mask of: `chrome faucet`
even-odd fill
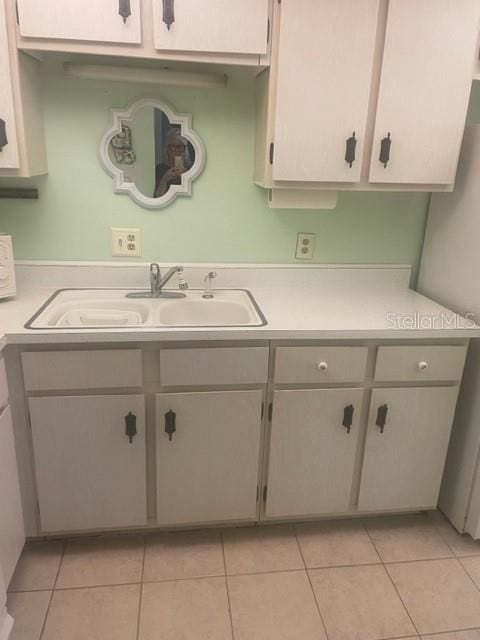
[[[160,268],[158,263],[150,263],[150,281],[151,297],[156,297],[161,291],[159,284],[161,275]]]
[[[133,292],[126,295],[129,298],[181,298],[186,297],[186,294],[178,292],[166,291],[162,290],[165,286],[176,273],[183,273],[183,266],[178,266],[172,267],[162,278],[159,263],[150,263],[150,291]],[[179,288],[186,289],[189,287],[183,278],[179,284]]]
[[[214,296],[212,292],[212,281],[217,275],[217,273],[212,271],[207,274],[204,279],[205,287],[205,289],[202,297],[206,299],[212,299]]]

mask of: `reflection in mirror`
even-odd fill
[[[106,135],[102,143],[101,156],[105,168],[115,179],[117,192],[128,193],[139,203],[152,208],[166,205],[177,195],[191,195],[191,180],[198,175],[203,168],[204,162],[203,146],[199,138],[190,128],[189,116],[176,114],[166,105],[152,100],[144,99],[136,103],[127,111],[112,110],[116,124]]]

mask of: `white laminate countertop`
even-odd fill
[[[81,282],[85,288],[105,287],[140,288],[145,282],[145,265],[119,265],[95,266],[82,264],[62,266],[45,263],[41,265],[17,264],[18,293],[15,298],[0,301],[0,349],[6,344],[78,343],[209,340],[380,339],[444,339],[480,337],[480,328],[451,311],[408,288],[410,269],[404,266],[321,266],[305,268],[278,266],[215,266],[219,288],[246,288],[251,292],[269,323],[261,327],[180,328],[129,328],[75,329],[55,328],[44,330],[26,329],[24,325],[55,291],[61,288],[77,288]],[[199,288],[203,275],[211,266],[186,266],[185,271],[192,288]],[[46,286],[50,279],[53,286]]]

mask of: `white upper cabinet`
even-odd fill
[[[432,184],[450,184],[454,183],[470,92],[479,23],[479,0],[390,0],[370,171],[370,182]],[[391,143],[388,163],[379,160],[382,140],[390,136]]]
[[[365,138],[379,8],[379,0],[282,0],[280,22],[274,146],[273,179],[277,181],[315,181],[354,182],[359,180],[365,146]],[[348,139],[353,151],[351,162],[345,160]]]
[[[477,0],[338,0],[282,0],[281,4],[275,3],[271,67],[257,77],[257,119],[255,161],[255,183],[267,188],[368,190],[449,191],[453,188],[468,104],[478,39],[480,4]]]
[[[0,2],[0,177],[28,177],[47,173],[47,167],[39,67],[39,61],[17,50],[15,39],[16,23],[14,2]]]
[[[0,95],[0,169],[12,168],[17,170],[20,166],[17,137],[16,122],[14,105],[13,86],[13,81],[10,66],[9,46],[8,41],[5,8],[3,1],[0,5],[0,84],[1,88]]]
[[[17,0],[20,34],[25,37],[75,40],[133,44],[141,43],[141,0]]]
[[[269,0],[188,0],[153,0],[154,38],[156,48],[160,50],[242,54],[266,54],[268,46],[267,42]]]

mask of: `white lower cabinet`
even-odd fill
[[[147,523],[146,496],[145,400],[143,395],[110,395],[106,396],[90,396],[30,398],[29,403],[40,514],[41,530],[47,532],[140,526]]]
[[[464,340],[446,344],[345,345],[279,343],[270,359],[268,346],[161,348],[157,380],[148,369],[145,383],[142,350],[96,350],[23,353],[23,368],[29,407],[41,534],[154,526],[161,528],[300,519],[370,512],[411,511],[436,508],[467,346]],[[122,393],[118,376],[108,372],[127,357],[135,359],[133,384],[143,393]],[[40,373],[45,362],[60,358],[70,382],[64,387],[46,385]],[[12,558],[24,539],[4,530],[0,516],[0,541],[7,536]],[[12,437],[9,409],[0,417],[0,437]],[[6,483],[2,452],[7,450],[0,439],[0,488]],[[222,390],[204,390],[201,383],[212,385],[222,385]],[[7,404],[7,395],[0,393],[0,404]],[[0,515],[5,508],[0,490]],[[67,387],[79,390],[69,397]],[[100,357],[103,371],[97,373]],[[0,365],[0,383],[5,374]],[[107,382],[113,388],[106,396]],[[150,353],[145,362],[154,362]],[[146,396],[149,410],[145,417]]]
[[[348,511],[350,506],[354,469],[359,433],[359,423],[364,389],[321,389],[276,391],[274,395],[266,509],[266,517],[310,516],[331,513],[340,513]]]
[[[417,388],[394,388],[374,389],[372,393],[358,507],[360,511],[436,508],[458,393],[458,387]]]
[[[8,405],[0,414],[0,574],[3,574],[3,582],[8,585],[21,552],[25,541],[23,517],[18,477],[12,418],[10,407]],[[2,604],[0,600],[0,619],[1,615]]]
[[[157,500],[157,521],[159,525],[168,525],[231,521],[252,521],[256,520],[263,394],[260,390],[243,391],[175,393],[156,394]]]

